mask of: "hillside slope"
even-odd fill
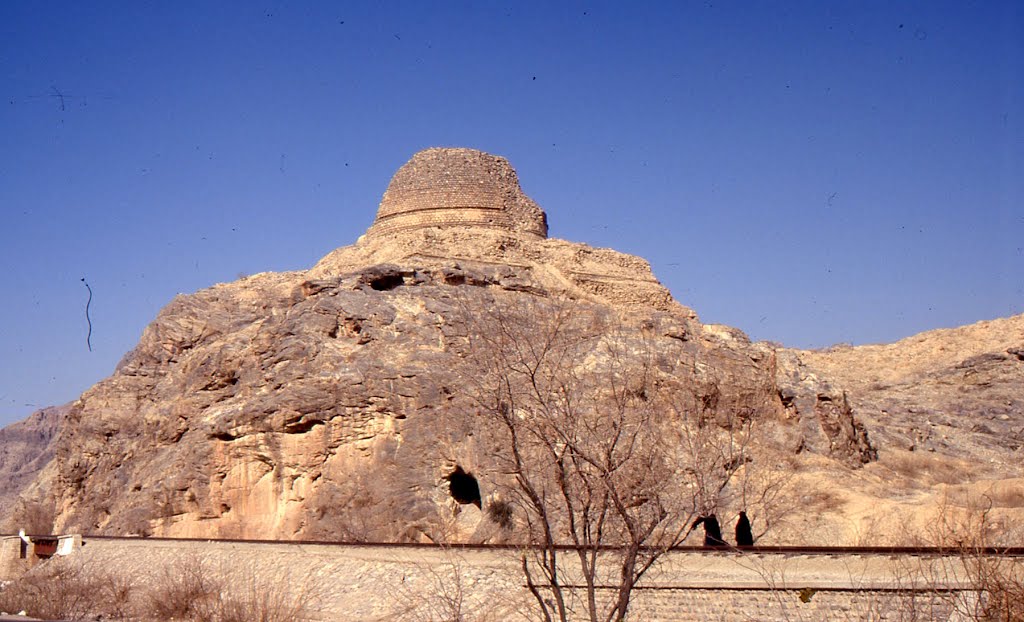
[[[57,530],[94,533],[210,537],[442,541],[516,541],[516,534],[498,532],[487,515],[511,477],[498,458],[508,448],[492,445],[470,388],[481,374],[468,350],[475,334],[494,329],[480,320],[504,309],[531,309],[538,326],[569,304],[575,323],[614,328],[623,361],[651,375],[653,385],[687,396],[681,408],[720,430],[757,430],[742,458],[744,477],[701,501],[728,522],[745,507],[759,526],[772,525],[763,542],[819,544],[902,542],[919,537],[939,507],[951,499],[965,508],[978,493],[998,495],[998,521],[1020,521],[1024,501],[1020,470],[1023,316],[910,338],[898,344],[808,352],[751,342],[736,328],[701,324],[693,311],[673,299],[642,258],[547,237],[547,216],[523,194],[511,166],[501,158],[466,149],[433,149],[415,155],[392,180],[372,228],[354,244],[334,250],[308,271],[260,274],[176,298],[161,311],[117,369],[71,405],[54,443],[54,458],[23,491],[25,498],[48,498],[55,502]],[[476,505],[453,495],[452,478],[458,472],[473,474],[481,499]],[[585,368],[608,367],[607,355],[594,351]]]

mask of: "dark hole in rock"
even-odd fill
[[[370,281],[370,286],[373,290],[382,291],[386,291],[391,290],[404,284],[404,278],[399,274],[385,274]]]
[[[778,395],[782,403],[783,407],[788,408],[793,406],[796,395],[789,393],[785,393],[779,390]]]
[[[445,478],[449,483],[450,492],[454,500],[461,504],[473,504],[482,509],[482,501],[478,482],[474,476],[464,471],[460,465],[456,465],[455,469]]]

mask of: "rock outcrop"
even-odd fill
[[[58,528],[93,533],[213,537],[360,539],[377,540],[494,539],[482,519],[496,473],[492,448],[482,446],[465,388],[473,374],[459,345],[474,330],[473,311],[526,299],[545,305],[571,299],[581,317],[615,318],[638,349],[641,340],[660,360],[660,373],[691,389],[696,403],[713,421],[740,413],[765,429],[761,442],[777,454],[831,473],[823,486],[833,487],[878,457],[875,434],[909,439],[910,432],[886,433],[881,408],[895,409],[859,376],[842,371],[865,361],[828,353],[793,351],[751,341],[739,330],[699,323],[695,313],[672,298],[642,258],[547,237],[547,216],[519,187],[515,172],[504,159],[468,149],[433,149],[417,154],[394,176],[370,230],[354,244],[331,252],[308,271],[260,274],[173,299],[149,326],[112,375],[86,392],[71,406],[56,443],[55,460],[34,482],[35,491],[55,498]],[[1007,387],[1019,382],[1014,351],[1004,349],[1009,359],[973,358],[972,369],[1005,375]],[[483,503],[462,503],[452,491],[453,473],[475,476]],[[1020,402],[1013,402],[1011,421],[1020,426]]]
[[[1017,472],[1024,443],[1024,314],[956,328],[925,332],[892,344],[832,348],[820,351],[795,353],[809,368],[849,389],[852,403],[862,419],[876,429],[871,436],[888,446],[913,451],[928,451]]]
[[[705,327],[656,280],[644,259],[547,237],[546,215],[520,189],[514,171],[506,160],[467,149],[431,149],[416,155],[399,170],[384,196],[374,225],[356,244],[333,251],[308,272],[258,275],[174,299],[158,316],[112,376],[86,392],[71,408],[58,444],[51,490],[57,500],[59,527],[90,532],[256,537],[437,538],[440,516],[458,510],[463,536],[474,537],[473,505],[460,508],[450,493],[450,477],[456,467],[477,474],[484,497],[493,460],[474,441],[463,390],[466,371],[456,344],[468,329],[465,312],[504,299],[576,300],[579,314],[615,314],[639,336],[650,335],[674,378],[695,388],[710,413],[743,412],[774,427],[780,447],[817,453],[854,466],[870,460],[874,452],[839,391],[776,366],[777,352],[763,344],[752,344],[738,331]]]
[[[0,429],[0,517],[21,520],[25,519],[24,512],[16,512],[19,508],[19,497],[54,457],[54,444],[58,431],[63,426],[70,404],[62,406],[44,408],[35,412],[25,419]],[[25,503],[49,501],[27,497]]]
[[[549,293],[525,271],[507,267],[468,269],[456,261],[428,266],[385,264],[327,278],[303,279],[304,275],[261,275],[175,299],[145,331],[137,348],[126,356],[114,375],[89,391],[72,407],[58,450],[58,477],[55,486],[64,527],[95,531],[227,536],[324,537],[316,523],[354,494],[363,513],[377,517],[378,527],[366,533],[351,525],[333,527],[353,537],[420,538],[449,499],[445,479],[458,464],[480,475],[490,463],[464,427],[460,356],[452,347],[465,332],[464,309],[483,308],[496,295],[511,298]],[[748,412],[757,419],[780,422],[789,446],[806,448],[854,465],[870,459],[871,449],[849,410],[822,408],[842,397],[819,384],[778,386],[773,351],[737,335],[722,336],[706,330],[687,314],[639,306],[628,308],[628,324],[653,336],[654,351],[672,353],[673,376],[706,392],[712,412]],[[585,301],[577,311],[596,314],[607,311],[607,304]],[[783,413],[800,425],[785,426]],[[396,525],[402,525],[395,533],[379,533]]]

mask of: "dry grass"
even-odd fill
[[[1024,479],[982,482],[948,487],[944,491],[947,497],[947,502],[955,506],[969,508],[976,506],[981,502],[994,508],[1012,509],[1017,508],[1024,508]]]
[[[971,466],[963,461],[935,453],[913,452],[902,450],[881,450],[879,454],[879,463],[889,469],[898,476],[927,485],[942,484],[953,485],[962,483],[969,480],[973,477],[973,470]]]
[[[312,577],[269,576],[250,566],[219,567],[197,556],[186,556],[168,565],[148,584],[134,583],[117,573],[81,565],[65,558],[55,558],[40,565],[22,577],[0,588],[0,611],[15,613],[23,611],[29,616],[44,619],[79,620],[113,619],[127,621],[161,622],[175,620],[205,622],[295,622],[308,619],[319,604],[320,583]]]
[[[801,508],[806,513],[820,514],[827,513],[837,513],[845,507],[846,503],[845,497],[842,493],[832,489],[824,488],[814,488],[808,490],[797,498]]]

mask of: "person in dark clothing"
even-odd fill
[[[753,536],[750,522],[745,512],[746,511],[740,511],[735,529],[736,541],[738,547],[746,547],[753,546]]]
[[[715,514],[709,514],[705,519],[704,523],[705,535],[704,545],[710,547],[719,547],[726,546],[726,543],[722,537],[720,527]]]
[[[704,542],[704,547],[718,548],[728,546],[722,537],[720,527],[716,517],[714,514],[699,517],[690,529],[694,529],[703,523],[705,533]]]

